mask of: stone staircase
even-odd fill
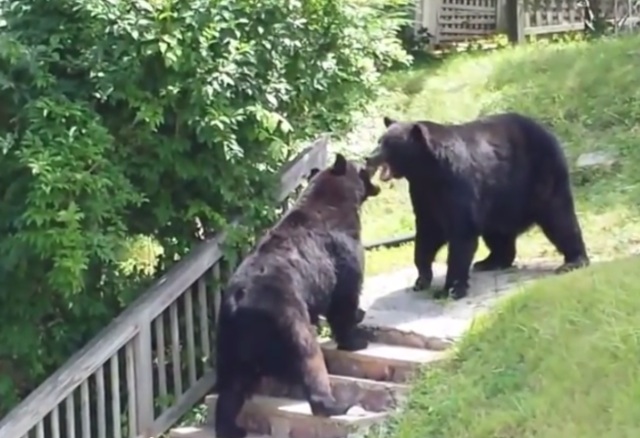
[[[333,393],[336,399],[357,405],[345,415],[326,418],[313,416],[300,388],[287,386],[270,379],[262,382],[259,393],[246,403],[238,422],[249,431],[251,438],[347,438],[357,431],[361,432],[371,425],[383,421],[405,396],[409,388],[406,383],[419,368],[437,362],[445,356],[448,343],[414,333],[403,332],[390,328],[363,326],[369,336],[370,343],[367,349],[354,352],[338,351],[332,341],[323,342],[323,351],[331,379]],[[205,399],[208,410],[206,424],[201,427],[185,427],[173,429],[170,433],[170,438],[216,438],[212,427],[217,395],[210,395]]]
[[[535,262],[515,269],[504,271],[476,273],[472,275],[470,295],[461,301],[437,302],[423,294],[412,292],[409,287],[413,283],[415,273],[413,268],[366,280],[360,306],[368,312],[361,326],[368,335],[370,344],[367,349],[355,352],[338,351],[331,341],[323,342],[323,351],[331,379],[334,397],[359,405],[347,415],[325,418],[311,416],[309,404],[303,399],[301,388],[289,388],[273,381],[264,381],[260,389],[260,394],[247,403],[239,421],[251,432],[250,438],[343,438],[361,435],[368,426],[384,420],[394,409],[408,392],[407,381],[417,369],[442,360],[452,345],[470,326],[475,317],[489,309],[503,297],[515,292],[524,284],[553,272],[553,265],[546,262]],[[170,433],[170,438],[215,438],[212,419],[216,398],[213,394],[207,398],[208,422],[201,427],[175,428]],[[443,285],[446,266],[434,263],[435,285]]]

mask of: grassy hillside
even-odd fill
[[[582,152],[605,151],[617,154],[620,166],[609,172],[602,172],[574,178],[578,212],[589,250],[595,256],[608,257],[636,250],[640,241],[640,223],[637,219],[640,194],[640,47],[640,37],[604,39],[593,42],[538,43],[486,53],[460,55],[436,65],[429,65],[390,75],[385,80],[386,94],[363,115],[358,129],[338,143],[337,147],[362,154],[372,148],[383,129],[381,118],[385,114],[402,119],[429,119],[445,122],[467,121],[481,115],[502,111],[518,111],[537,117],[550,126],[563,142],[572,165]],[[395,181],[392,186],[387,185],[382,195],[369,203],[363,216],[365,240],[374,240],[413,231],[413,221],[405,183]],[[369,253],[367,269],[369,275],[412,264],[412,245],[396,249]],[[536,229],[518,241],[519,260],[535,257],[558,257],[552,247]],[[481,248],[477,257],[482,257],[485,250]]]
[[[380,431],[373,431],[368,438],[570,438],[640,437],[640,326],[640,258],[634,257],[592,266],[587,269],[539,281],[505,302],[495,311],[477,322],[458,347],[450,361],[419,376],[404,409]],[[364,152],[373,146],[382,129],[382,113],[400,118],[429,119],[447,122],[462,121],[493,112],[514,110],[540,118],[560,136],[573,168],[580,153],[602,151],[617,155],[618,166],[611,170],[576,174],[574,178],[577,207],[589,251],[596,258],[619,258],[638,251],[640,239],[640,75],[640,37],[556,44],[532,44],[490,53],[459,56],[435,66],[417,68],[387,78],[388,93],[363,118],[362,128],[347,138],[339,147]],[[367,239],[412,231],[412,217],[404,184],[396,183],[368,205],[364,218]],[[368,254],[368,270],[370,274],[412,264],[411,245]],[[535,229],[519,240],[519,259],[558,256],[540,233]]]
[[[612,262],[566,275],[541,280],[507,301],[488,317],[478,320],[451,361],[440,368],[427,372],[416,381],[407,406],[384,430],[373,433],[368,438],[514,438],[602,438],[634,438],[640,436],[640,369],[637,364],[640,353],[640,330],[637,325],[640,312],[640,259],[632,258],[624,261]]]

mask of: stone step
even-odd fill
[[[216,436],[213,428],[209,426],[205,426],[203,427],[181,427],[170,430],[169,435],[170,438],[216,438]],[[260,435],[250,434],[245,438],[272,438],[266,435]]]
[[[448,349],[455,343],[455,339],[444,336],[430,336],[407,330],[386,326],[376,326],[371,323],[366,325],[360,325],[359,329],[370,342],[415,348],[443,351]]]
[[[441,351],[445,350],[452,346],[456,340],[451,334],[443,331],[443,326],[446,328],[452,325],[449,321],[443,321],[439,320],[437,324],[430,324],[433,317],[412,321],[406,319],[412,319],[413,315],[406,316],[406,312],[378,310],[369,310],[366,314],[363,321],[358,327],[359,332],[363,334],[368,341],[377,343],[403,346]],[[319,318],[326,325],[324,317]],[[453,332],[457,334],[461,331],[457,329]]]
[[[322,349],[329,373],[334,374],[378,381],[386,381],[398,383],[406,383],[420,367],[440,361],[446,357],[447,352],[391,345],[372,343],[366,349],[352,352],[337,350],[334,341],[330,341],[322,343]]]
[[[361,405],[366,411],[380,412],[395,408],[400,400],[407,394],[410,386],[398,383],[376,381],[346,376],[330,375],[332,392],[336,400],[352,405]],[[264,379],[259,389],[258,394],[275,397],[304,400],[304,395],[302,387],[298,385],[287,385],[273,379]]]
[[[255,396],[246,402],[238,419],[238,424],[255,434],[264,434],[279,438],[347,438],[348,435],[356,430],[361,431],[371,425],[382,421],[389,414],[370,412],[355,408],[346,415],[329,417],[321,417],[312,415],[309,404],[305,401],[263,396]],[[211,395],[206,398],[209,424],[213,424],[217,395]]]

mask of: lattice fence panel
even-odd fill
[[[452,42],[477,38],[485,37],[496,32],[497,20],[496,6],[497,0],[442,0],[441,7],[438,18],[438,43]]]
[[[542,33],[561,32],[581,29],[584,25],[584,8],[579,0],[530,0],[525,2],[525,33],[529,34]]]

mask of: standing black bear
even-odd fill
[[[516,255],[516,237],[535,224],[539,225],[545,235],[564,257],[564,264],[555,271],[562,272],[590,264],[574,207],[566,158],[556,137],[531,118],[515,113],[493,115],[462,124],[441,124],[428,121],[401,122],[383,118],[387,130],[382,136],[377,147],[366,161],[370,173],[381,167],[381,181],[405,177],[408,181],[411,200],[416,222],[414,263],[418,271],[414,291],[430,287],[433,275],[431,266],[438,251],[448,242],[449,248],[445,286],[434,296],[460,298],[467,295],[470,269],[480,235],[491,252],[487,258],[474,264],[474,269],[480,271],[504,269],[512,265]]]
[[[246,431],[235,423],[245,401],[253,394],[262,377],[273,377],[290,384],[301,384],[314,415],[327,416],[344,414],[351,407],[337,402],[331,392],[329,377],[312,322],[317,322],[319,315],[325,315],[339,349],[356,350],[366,348],[368,342],[354,330],[364,315],[359,308],[359,297],[363,280],[364,252],[360,238],[360,207],[367,198],[378,194],[379,188],[371,184],[368,172],[338,154],[332,166],[315,174],[295,205],[258,243],[236,270],[223,293],[219,321],[217,347],[217,388],[219,392],[215,420],[216,435],[220,438],[238,438],[246,436]]]

